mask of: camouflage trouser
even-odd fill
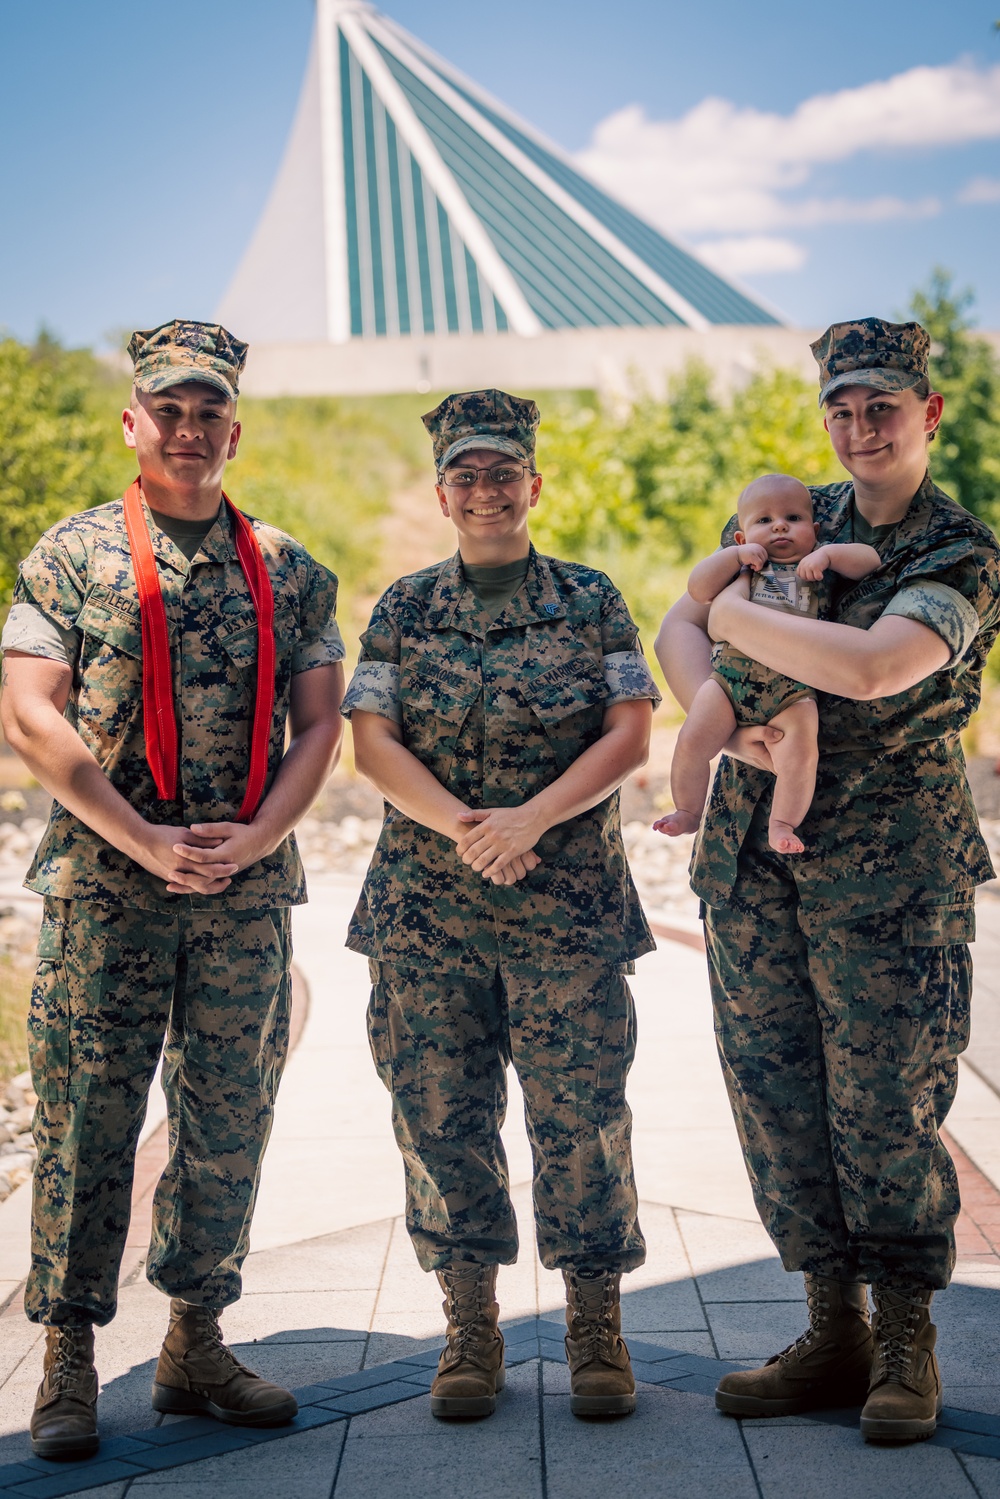
[[[39,1153],[34,1182],[31,1270],[24,1299],[29,1319],[47,1324],[107,1323],[116,1311],[118,1273],[128,1230],[135,1151],[152,1079],[165,1037],[163,1079],[169,1114],[169,1161],[156,1189],[147,1278],[166,1294],[218,1309],[238,1299],[257,1184],[288,1039],[290,942],[288,909],[248,913],[178,910],[169,914],[62,899],[46,899],[29,1020],[29,1044],[33,1081],[39,1099],[33,1125]]]
[[[421,1266],[430,1272],[456,1262],[512,1263],[519,1247],[500,1130],[507,1104],[506,1063],[512,1059],[523,1089],[527,1129],[533,1156],[536,1229],[540,1259],[547,1268],[629,1271],[643,1262],[646,1250],[639,1226],[631,1153],[631,1115],[623,1091],[635,1048],[635,1013],[629,986],[618,968],[606,965],[576,972],[527,976],[496,973],[491,984],[421,968],[373,962],[368,1034],[376,1066],[391,1095],[394,1132],[405,1163],[407,1225]]]
[[[799,905],[791,860],[756,846],[741,854],[738,879],[729,905],[704,908],[718,1048],[758,1211],[787,1268],[876,1283],[909,1279],[933,1288],[947,1286],[955,1262],[954,1223],[960,1207],[956,1171],[938,1133],[955,1096],[958,1055],[968,1043],[971,971],[967,942],[974,936],[974,891],[949,891],[933,902],[839,921],[811,922]]]

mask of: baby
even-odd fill
[[[818,709],[814,690],[777,673],[724,645],[714,658],[712,676],[699,688],[680,733],[671,766],[671,794],[677,810],[653,823],[655,829],[671,836],[696,831],[708,792],[711,760],[723,749],[737,727],[767,723],[784,731],[781,739],[768,746],[776,773],[768,832],[771,847],[784,854],[799,854],[805,849],[795,830],[807,813],[814,793],[818,758]],[[752,570],[750,597],[756,604],[814,618],[822,613],[823,574],[828,570],[858,581],[881,566],[876,549],[860,543],[831,544],[816,548],[817,528],[813,521],[811,495],[804,484],[788,475],[770,474],[751,482],[739,497],[736,545],[722,548],[697,564],[689,577],[688,592],[697,602],[709,604],[744,567]]]

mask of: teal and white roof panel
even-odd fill
[[[525,336],[563,328],[776,324],[774,315],[649,225],[579,172],[564,154],[363,0],[318,0],[315,40],[297,116],[281,170],[261,221],[218,315],[259,341],[288,342],[511,331]]]

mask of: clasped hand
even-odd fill
[[[462,861],[494,883],[500,885],[513,885],[540,864],[541,860],[534,850],[534,845],[546,829],[531,812],[530,803],[518,807],[463,811],[459,816],[460,822],[472,824],[468,832],[458,839],[456,847]]]
[[[219,894],[227,888],[238,871],[257,861],[270,851],[252,824],[220,823],[193,824],[190,828],[147,824],[143,832],[141,851],[136,861],[166,883],[167,892],[174,894]]]

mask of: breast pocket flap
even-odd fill
[[[237,621],[217,626],[216,633],[220,643],[235,664],[243,668],[251,667],[256,663],[257,649],[257,629],[256,620],[252,617],[248,619],[242,617]],[[276,621],[275,639],[280,639]]]
[[[404,672],[400,685],[400,702],[407,716],[437,718],[448,722],[461,723],[483,689],[480,680],[461,677],[456,673],[443,673],[439,676],[426,670],[407,676]]]
[[[543,723],[556,723],[569,716],[607,703],[608,691],[602,666],[589,655],[581,654],[580,658],[561,663],[535,678],[525,688],[532,707]]]
[[[138,606],[133,611],[116,605],[105,595],[99,594],[96,590],[85,603],[77,620],[77,626],[85,636],[102,642],[115,651],[141,659],[142,649],[141,619]]]

